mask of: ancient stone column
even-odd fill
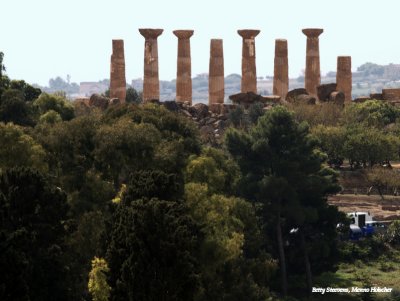
[[[281,96],[281,99],[285,99],[288,92],[288,85],[289,81],[288,72],[288,51],[287,40],[283,39],[275,39],[275,47],[274,70],[273,94]]]
[[[224,87],[224,69],[223,46],[223,39],[211,39],[210,46],[209,76],[209,105],[216,103],[224,103],[224,96],[225,92]]]
[[[302,32],[307,36],[306,59],[305,82],[305,88],[310,95],[317,97],[317,87],[320,83],[320,67],[319,44],[319,36],[323,31],[323,29],[310,28],[312,29],[303,29]]]
[[[125,102],[126,94],[126,83],[125,70],[124,47],[124,40],[112,40],[112,50],[110,72],[110,98],[118,98],[121,102]]]
[[[255,38],[260,32],[260,30],[250,30],[244,29],[246,30],[238,30],[238,34],[243,38],[242,43],[242,68],[241,91],[242,93],[251,92],[257,93],[257,86],[256,67],[255,44]]]
[[[160,96],[159,80],[158,65],[158,51],[157,40],[158,36],[162,34],[163,29],[139,29],[140,34],[145,37],[144,62],[144,68],[143,91],[143,98],[144,102],[155,100],[159,100]]]
[[[345,102],[351,102],[352,100],[352,81],[351,60],[351,56],[338,56],[337,59],[337,71],[336,78],[337,86],[337,90],[343,92],[345,96]]]
[[[176,30],[172,32],[178,37],[178,48],[177,67],[176,90],[176,101],[181,102],[188,101],[192,104],[192,89],[191,66],[190,41],[190,38],[193,34],[193,30]]]

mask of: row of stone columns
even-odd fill
[[[140,34],[145,38],[144,59],[143,98],[145,102],[159,99],[158,50],[157,39],[162,33],[163,29],[139,29]],[[193,30],[176,30],[172,32],[178,37],[178,49],[176,91],[176,101],[181,102],[187,101],[192,103],[192,88],[190,42],[190,38],[193,34]],[[242,68],[241,89],[242,93],[252,92],[257,93],[256,59],[255,48],[255,38],[261,31],[246,29],[237,31],[242,38]],[[209,84],[209,104],[224,102],[224,72],[223,41],[219,39],[212,39],[210,45]],[[320,83],[319,35],[323,32],[323,29],[302,29],[302,31],[307,37],[305,81],[305,88],[310,95],[317,97],[317,87]],[[111,57],[110,92],[110,97],[124,101],[126,96],[124,49],[123,40],[113,40],[113,53]],[[273,94],[285,99],[288,89],[289,80],[288,71],[288,49],[287,40],[277,39],[275,43]],[[344,92],[346,101],[351,101],[351,56],[339,56],[337,63],[337,90]]]

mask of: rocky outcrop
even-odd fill
[[[89,106],[92,107],[96,107],[101,109],[102,110],[108,109],[107,108],[109,104],[110,100],[110,99],[104,96],[97,94],[92,94],[89,100]]]
[[[268,96],[262,96],[253,92],[247,92],[245,93],[240,93],[234,94],[229,96],[233,103],[237,105],[241,105],[247,108],[251,105],[258,102],[259,103],[265,104],[270,103],[279,103],[280,99],[281,99],[280,96],[276,95]]]
[[[303,88],[296,88],[298,89],[294,89],[288,92],[286,96],[286,101],[292,103],[296,103],[314,105],[316,102],[316,98],[313,96],[308,94],[307,90]]]
[[[335,83],[330,83],[328,84],[322,84],[317,86],[317,95],[319,100],[323,102],[328,101],[329,101],[330,95],[333,92],[337,90],[337,84]]]
[[[308,93],[306,89],[302,88],[298,88],[289,91],[286,96],[286,101],[291,102],[295,102],[296,98],[300,95],[308,95]]]
[[[345,101],[345,95],[343,91],[338,91],[337,88],[337,84],[335,83],[331,83],[327,84],[322,84],[317,87],[317,92],[319,101],[322,102],[333,102],[340,105],[343,105]]]

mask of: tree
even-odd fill
[[[349,126],[350,125],[356,125],[363,124],[366,126],[371,127],[382,128],[387,125],[395,122],[398,117],[400,117],[400,110],[396,107],[387,102],[376,100],[368,100],[362,103],[356,103],[346,106],[344,113],[344,123]]]
[[[0,121],[6,122],[12,122],[16,124],[23,125],[33,125],[34,123],[32,119],[31,113],[31,109],[25,101],[24,98],[23,92],[15,89],[7,89],[2,93],[0,101]]]
[[[109,299],[111,289],[107,282],[106,277],[106,273],[108,273],[109,269],[106,261],[102,258],[95,257],[92,261],[92,270],[90,271],[88,284],[89,292],[91,293],[93,301],[108,301]]]
[[[128,87],[126,91],[126,102],[129,103],[133,103],[137,104],[142,103],[142,92],[140,92],[136,91],[133,87]]]
[[[9,86],[10,89],[14,89],[22,92],[24,97],[24,101],[32,101],[39,97],[40,94],[42,93],[41,90],[30,85],[23,80],[11,80]]]
[[[153,160],[156,147],[160,140],[160,133],[153,125],[144,123],[140,124],[136,124],[126,118],[121,118],[115,124],[111,125],[106,124],[101,126],[97,131],[95,136],[96,146],[94,154],[100,170],[102,171],[104,176],[114,182],[115,188],[119,188],[120,184],[123,179],[127,179],[129,171],[148,168]]]
[[[50,110],[40,116],[39,121],[41,123],[45,123],[54,124],[62,121],[60,114],[53,110]]]
[[[1,82],[3,75],[3,70],[5,73],[6,69],[6,68],[3,63],[4,53],[0,51],[0,82]]]
[[[2,272],[0,276],[0,300],[54,300],[54,295],[59,300],[69,300],[68,286],[65,280],[67,272],[66,265],[62,260],[64,251],[63,241],[66,233],[64,227],[67,212],[66,195],[60,189],[50,185],[40,174],[30,169],[20,168],[5,170],[0,176],[0,268]]]
[[[0,123],[0,143],[3,147],[0,148],[0,171],[3,170],[14,167],[31,167],[44,172],[48,171],[48,167],[45,161],[46,153],[42,146],[30,136],[24,132],[23,128],[19,126],[11,124],[12,123],[6,124]]]
[[[185,190],[185,199],[191,215],[196,222],[201,226],[204,233],[204,239],[199,249],[200,253],[199,257],[201,272],[201,288],[195,300],[264,300],[268,298],[270,281],[275,273],[277,265],[270,255],[263,251],[261,247],[263,243],[262,236],[254,207],[244,200],[233,196],[229,197],[219,194],[215,194],[208,190],[207,184],[193,183],[186,183]]]
[[[71,120],[74,116],[74,109],[70,102],[64,98],[60,96],[52,95],[46,93],[42,93],[39,98],[34,101],[34,106],[38,108],[40,114],[43,115],[50,111],[54,111],[54,112],[58,113],[62,120]]]
[[[378,190],[379,195],[380,195],[382,200],[384,200],[384,193],[389,187],[394,188],[395,192],[400,185],[400,173],[396,170],[391,168],[378,166],[379,167],[374,167],[366,171],[367,178],[369,183]]]
[[[371,168],[374,164],[382,163],[387,163],[394,159],[398,158],[398,156],[400,141],[395,135],[387,134],[383,131],[373,127],[368,127],[364,125],[357,125],[359,126],[348,127],[347,129],[346,138],[343,145],[343,153],[345,157],[349,159],[351,166],[360,165],[367,166],[368,163]]]
[[[340,167],[342,164],[345,157],[344,147],[343,147],[346,140],[346,132],[345,128],[336,126],[328,126],[318,125],[312,129],[312,133],[319,141],[322,151],[328,155],[328,164],[335,167]]]
[[[235,191],[238,182],[240,177],[240,172],[236,162],[230,158],[221,150],[215,148],[207,147],[202,150],[201,156],[193,155],[189,157],[189,161],[186,167],[185,174],[186,182],[190,182],[207,184],[208,190],[213,193],[232,195]]]
[[[174,201],[164,201],[153,198],[149,200],[141,199],[133,201],[129,204],[122,203],[118,204],[114,215],[110,242],[107,251],[107,259],[110,269],[111,300],[160,300],[164,301],[175,300],[193,300],[198,286],[198,266],[195,255],[199,246],[199,231],[196,225],[187,213],[187,209],[183,203]]]
[[[315,150],[317,142],[310,137],[307,124],[296,122],[292,113],[281,107],[275,107],[260,118],[257,125],[248,133],[232,130],[227,133],[226,140],[227,148],[238,162],[243,174],[241,194],[248,199],[261,203],[263,208],[262,218],[266,229],[274,226],[277,244],[277,251],[280,265],[282,293],[286,296],[288,287],[284,240],[290,228],[298,228],[302,236],[303,243],[298,245],[304,256],[304,264],[307,277],[307,286],[310,294],[312,280],[311,267],[312,259],[308,254],[308,243],[317,232],[320,236],[329,235],[330,239],[334,239],[335,235],[336,220],[339,220],[339,215],[334,213],[326,231],[322,232],[315,226],[324,218],[323,212],[330,209],[326,202],[326,195],[338,191],[335,174],[330,170],[322,167],[323,158]]]

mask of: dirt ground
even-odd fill
[[[385,200],[381,200],[381,197],[377,195],[363,195],[359,194],[355,195],[351,194],[337,194],[339,195],[332,196],[328,198],[328,203],[332,205],[338,206],[339,210],[345,212],[345,213],[357,211],[368,211],[373,215],[374,220],[381,221],[391,221],[395,220],[400,219],[400,196],[384,196]]]

